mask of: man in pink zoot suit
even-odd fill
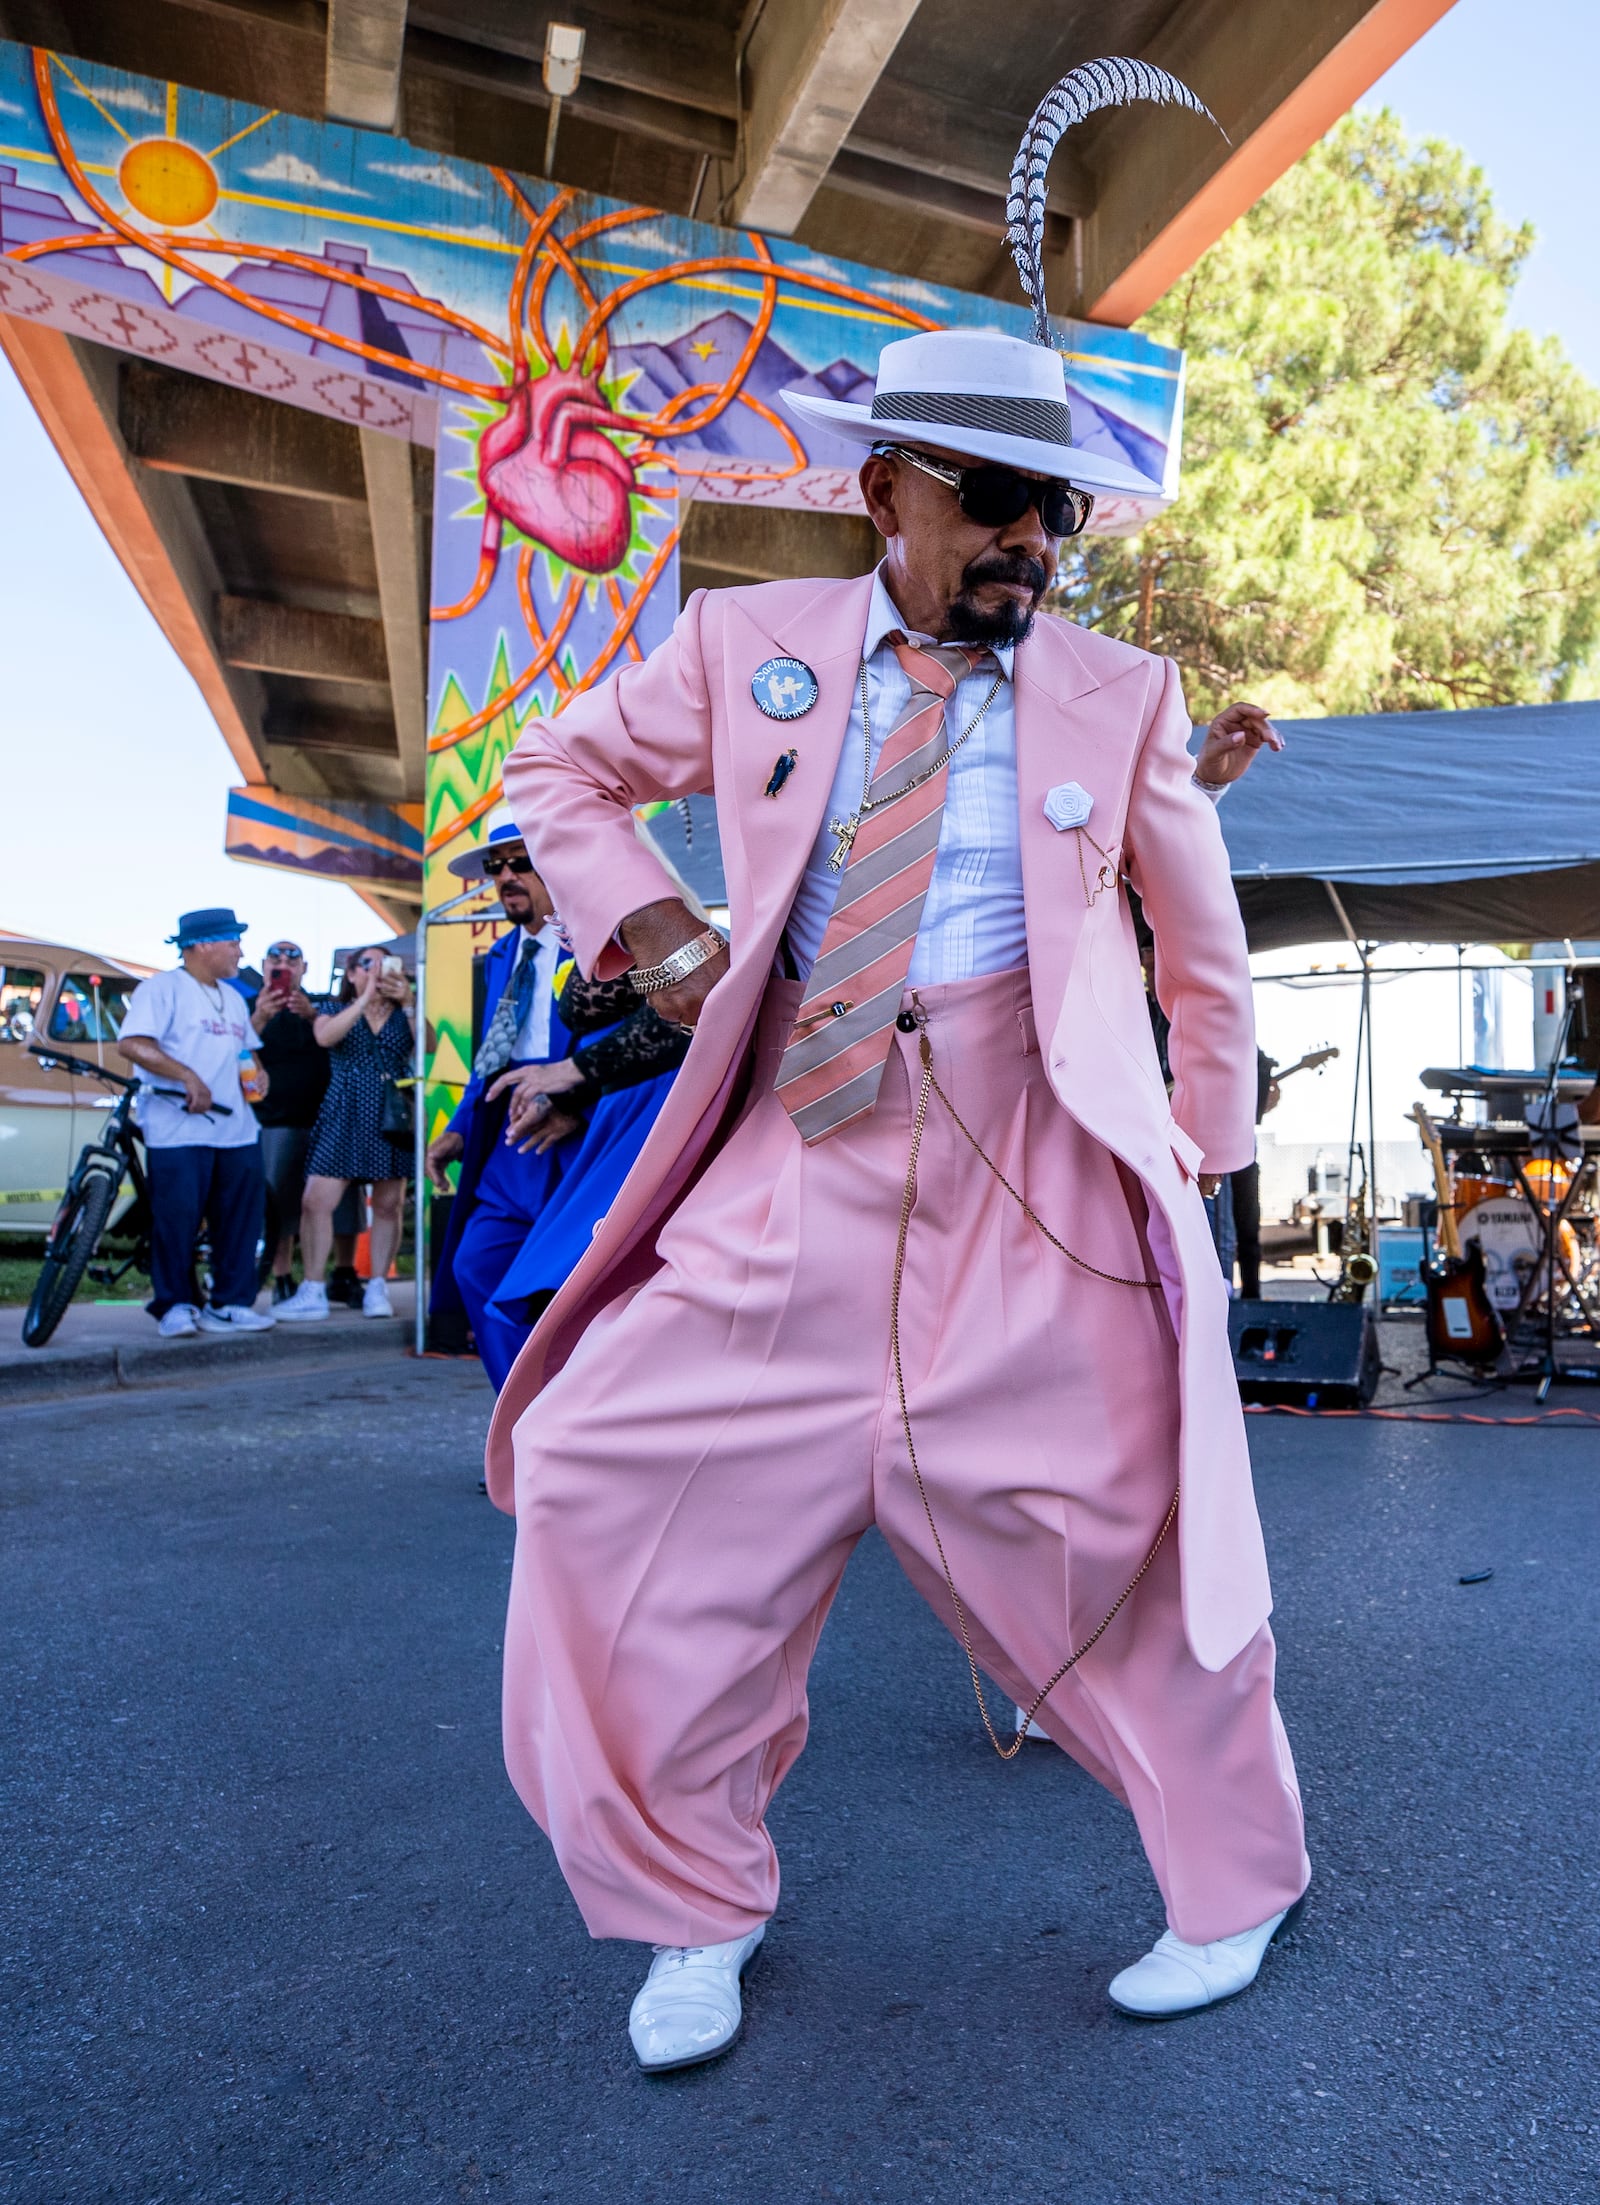
[[[505,769],[505,793],[588,974],[632,970],[662,1015],[696,1029],[688,1060],[629,1181],[513,1370],[490,1428],[489,1491],[518,1521],[505,1659],[505,1746],[513,1782],[548,1835],[591,1932],[656,1948],[629,2022],[640,2065],[671,2069],[718,2056],[739,2033],[742,1978],[778,1898],[766,1808],[806,1739],[808,1665],[848,1555],[871,1523],[985,1676],[1037,1722],[1131,1809],[1165,1904],[1168,1932],[1109,1986],[1122,2012],[1168,2019],[1244,1990],[1309,1881],[1299,1790],[1274,1695],[1269,1585],[1203,1187],[1253,1158],[1256,1056],[1245,942],[1212,799],[1262,737],[1224,714],[1197,761],[1175,665],[1035,610],[1096,491],[1151,490],[1130,467],[1074,445],[1061,359],[1045,346],[986,332],[932,332],[887,346],[870,406],[794,395],[796,415],[866,448],[860,486],[886,550],[873,575],[696,592],[660,649],[525,733]],[[714,792],[728,887],[731,948],[684,907],[633,827],[635,805]],[[1153,927],[1174,1088],[1159,1071],[1125,881]]]

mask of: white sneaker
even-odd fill
[[[303,1322],[326,1321],[330,1314],[327,1289],[324,1283],[304,1279],[291,1297],[277,1305],[275,1313],[277,1321],[293,1323]]]
[[[207,1305],[197,1312],[197,1327],[205,1332],[243,1334],[272,1329],[276,1320],[272,1315],[257,1313],[254,1309],[239,1305],[217,1306]]]
[[[395,1313],[389,1296],[386,1282],[380,1278],[372,1278],[365,1283],[363,1291],[362,1316],[368,1318],[392,1318]]]
[[[1163,2020],[1194,2012],[1236,1996],[1254,1982],[1270,1942],[1299,1918],[1304,1898],[1254,1928],[1205,1945],[1188,1944],[1169,1931],[1162,1936],[1150,1953],[1114,1977],[1108,1989],[1111,2002],[1122,2013],[1142,2020]]]
[[[693,1947],[656,1947],[651,1969],[630,2010],[629,2035],[641,2068],[650,2073],[678,2069],[713,2060],[728,2050],[739,2034],[742,2018],[740,1979],[764,1937],[764,1927],[730,1942]]]
[[[198,1313],[194,1305],[176,1304],[169,1307],[158,1321],[158,1332],[161,1337],[169,1338],[191,1335],[198,1331]]]

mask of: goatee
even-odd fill
[[[963,572],[961,592],[950,605],[947,627],[949,641],[987,647],[1013,646],[1025,640],[1031,630],[1038,604],[1049,582],[1042,563],[1024,556],[996,555],[973,563]],[[1009,598],[992,612],[983,611],[974,600],[974,592],[983,584],[998,582],[1020,586],[1032,592],[1028,604]]]

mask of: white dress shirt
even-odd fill
[[[515,1038],[511,1061],[519,1063],[544,1063],[550,1058],[554,976],[561,951],[560,934],[553,923],[547,923],[536,931],[523,929],[524,943],[530,939],[534,942],[533,987],[527,1010]],[[514,985],[515,964],[507,986]],[[518,945],[518,961],[522,954],[522,945]]]
[[[1021,967],[1027,959],[1019,837],[1012,646],[994,649],[991,662],[962,679],[946,707],[947,738],[953,741],[978,711],[1000,671],[1002,684],[987,712],[949,762],[941,832],[909,972],[909,984],[930,986]],[[864,756],[861,695],[859,681],[823,826],[810,853],[788,921],[787,938],[800,978],[807,978],[820,950],[842,876],[827,867],[837,841],[825,821],[855,814],[863,794]],[[884,740],[910,699],[911,683],[885,636],[898,629],[913,643],[927,645],[934,639],[910,631],[887,591],[881,566],[875,577],[863,644],[874,769]]]

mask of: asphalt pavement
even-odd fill
[[[818,2199],[944,2205],[1570,2205],[1600,2193],[1595,1688],[1600,1431],[1259,1418],[1251,1429],[1279,1599],[1282,1699],[1307,1798],[1316,1881],[1304,1920],[1239,2002],[1169,2027],[1139,2027],[1109,2010],[1104,1985],[1162,1926],[1129,1817],[1047,1744],[1001,1767],[978,1732],[960,1656],[870,1538],[849,1569],[813,1674],[813,1740],[772,1814],[786,1876],[779,1914],[748,1981],[746,2036],[724,2064],[665,2079],[634,2071],[623,2027],[641,1964],[632,1947],[591,1945],[499,1763],[497,1668],[512,1531],[476,1490],[488,1397],[477,1366],[395,1361],[363,1368],[208,1371],[202,1384],[5,1404],[0,1439],[4,1523],[4,2068],[0,2195],[10,2205],[311,2205],[553,2200],[568,2205],[799,2205]]]

